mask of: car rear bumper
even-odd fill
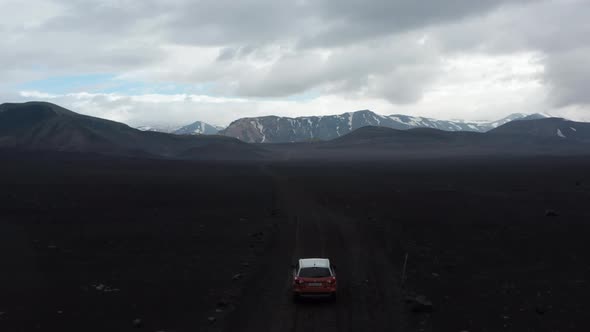
[[[337,291],[338,290],[334,287],[315,287],[313,288],[310,287],[306,288],[302,288],[304,289],[297,288],[293,289],[293,293],[294,295],[303,296],[330,296],[334,295]]]
[[[330,298],[335,296],[337,292],[333,291],[335,292],[312,292],[314,293],[306,292],[294,292],[294,295],[301,298]]]

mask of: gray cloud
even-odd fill
[[[277,98],[309,92],[359,98],[380,98],[399,105],[416,103],[436,85],[448,84],[441,77],[445,60],[458,55],[481,54],[491,56],[530,52],[538,54],[545,69],[539,81],[550,90],[548,101],[553,108],[590,104],[590,99],[585,92],[590,75],[590,25],[586,24],[590,5],[587,0],[459,0],[439,1],[367,0],[130,0],[126,1],[94,0],[31,0],[25,4],[15,0],[5,0],[0,7],[9,19],[0,23],[0,49],[9,51],[0,52],[0,76],[16,83],[46,76],[108,72],[150,81],[164,81],[211,85],[217,94]]]
[[[527,51],[538,52],[542,58],[545,69],[543,80],[551,90],[549,101],[556,107],[585,104],[590,106],[590,98],[587,93],[590,70],[590,30],[586,15],[590,10],[590,2],[583,0],[553,0],[539,2],[532,5],[524,5],[502,9],[480,18],[472,18],[464,22],[456,23],[436,29],[429,29],[443,48],[443,52],[475,52],[493,55]]]
[[[551,55],[546,61],[547,68],[546,77],[551,87],[551,100],[555,105],[560,107],[572,105],[590,105],[590,95],[589,91],[590,83],[590,47],[585,48],[578,48],[574,50]]]
[[[439,62],[435,49],[417,43],[417,36],[410,35],[388,39],[385,43],[365,43],[323,52],[315,50],[300,50],[282,57],[265,70],[257,70],[247,75],[249,79],[240,80],[236,91],[238,95],[257,96],[281,96],[299,94],[311,89],[318,89],[324,92],[384,97],[393,103],[409,103],[419,100],[423,90],[436,75]]]

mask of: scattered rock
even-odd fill
[[[432,302],[422,295],[419,295],[414,297],[410,296],[406,297],[406,303],[410,304],[412,312],[419,313],[423,313],[432,312],[433,310],[433,306]]]
[[[545,215],[548,217],[554,217],[560,215],[554,210],[552,210],[550,209],[545,211]]]
[[[216,313],[220,313],[223,312],[223,309],[219,308],[218,307],[215,311]]]
[[[57,249],[57,246],[55,245],[48,245],[47,248],[50,249]]]
[[[105,286],[104,292],[118,292],[121,291],[117,288],[112,288],[107,286],[106,288]]]
[[[535,312],[540,315],[544,315],[546,313],[546,309],[540,306],[536,306],[535,308]]]
[[[243,279],[241,278],[243,277],[242,274],[238,273],[239,274],[235,274],[232,278],[234,281],[237,280]]]
[[[214,323],[216,320],[216,318],[212,316],[210,316],[209,315],[208,320],[210,323]]]
[[[228,302],[224,300],[221,300],[217,302],[217,307],[220,308],[225,308],[227,307],[229,303]]]
[[[240,265],[242,265],[242,267],[249,267],[250,266],[249,262],[244,262]]]
[[[133,326],[136,328],[141,328],[143,325],[143,321],[141,319],[137,318],[133,320]]]
[[[438,278],[440,275],[437,273],[432,273],[432,276],[436,278]]]
[[[58,314],[63,314],[63,311],[62,310],[58,310],[57,313]]]
[[[248,220],[247,218],[241,217],[243,218],[239,218],[239,221],[244,222]]]
[[[117,288],[113,288],[108,286],[104,284],[92,284],[91,287],[95,289],[97,291],[108,293],[111,292],[116,292],[121,291]]]

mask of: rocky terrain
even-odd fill
[[[590,253],[588,245],[590,188],[588,174],[590,161],[587,157],[467,158],[406,159],[394,161],[233,163],[111,158],[59,153],[7,153],[0,153],[0,252],[3,268],[0,280],[0,331],[308,331],[312,329],[328,331],[581,331],[590,324],[586,315]],[[290,263],[301,256],[328,256],[338,267],[340,292],[336,303],[318,301],[292,302],[289,292]]]

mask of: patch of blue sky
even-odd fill
[[[203,84],[181,84],[169,82],[145,82],[120,79],[115,74],[87,74],[82,75],[53,77],[29,82],[19,85],[19,90],[34,91],[38,91],[53,94],[64,94],[81,92],[96,93],[108,93],[124,95],[163,94],[210,94],[212,85],[207,83]]]
[[[138,81],[121,79],[116,74],[104,74],[91,74],[53,77],[40,80],[36,80],[21,84],[18,88],[22,91],[37,91],[52,94],[63,94],[83,92],[92,93],[103,93],[123,95],[133,95],[156,94],[172,95],[179,94],[206,95],[215,97],[240,98],[240,96],[228,95],[219,90],[214,83],[200,83],[194,84],[167,82],[158,82]],[[317,98],[322,95],[316,88],[299,94],[274,98],[249,98],[255,100],[270,100],[268,99],[284,100],[296,102],[304,102]]]
[[[87,92],[91,92],[95,91],[97,86],[113,79],[115,75],[109,74],[88,74],[86,75],[64,76],[47,78],[45,79],[32,81],[24,83],[19,86],[19,90],[31,90],[54,94],[61,94],[86,91]]]
[[[285,99],[290,101],[301,102],[312,100],[317,98],[321,96],[321,95],[320,91],[313,89],[304,92],[286,97]]]

